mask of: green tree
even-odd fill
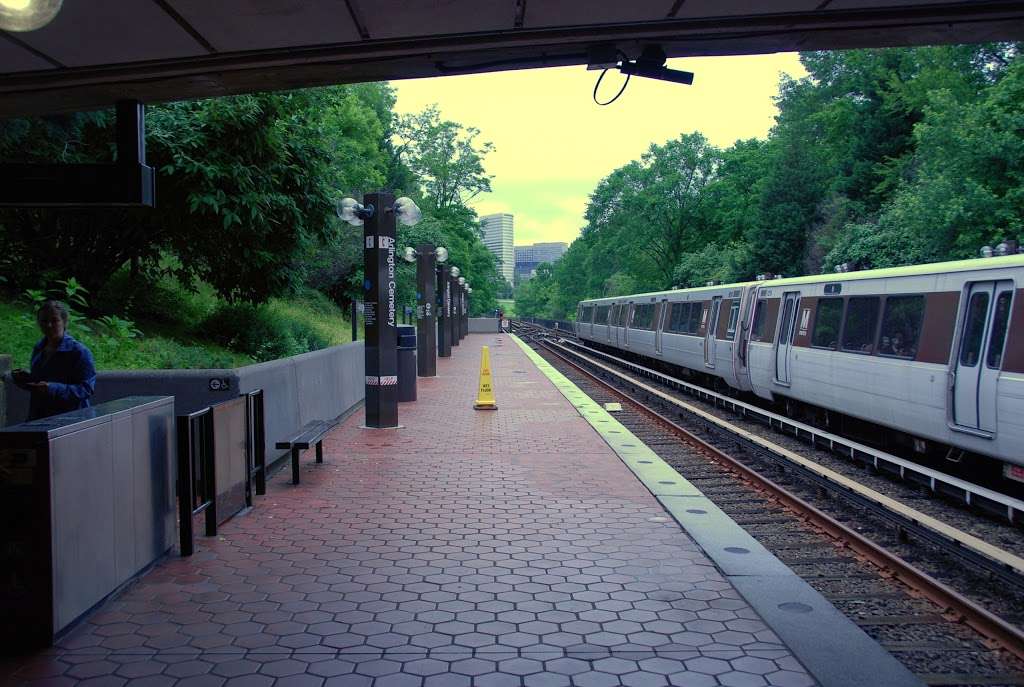
[[[442,120],[437,105],[432,105],[420,113],[402,116],[396,124],[395,135],[399,142],[397,151],[400,158],[418,179],[433,208],[440,210],[465,204],[481,193],[490,192],[492,177],[484,170],[484,157],[495,149],[491,142],[477,143],[480,130],[448,120]]]

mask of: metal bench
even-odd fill
[[[316,456],[315,463],[323,463],[322,441],[324,436],[335,426],[336,422],[316,420],[308,423],[293,436],[287,440],[275,442],[276,449],[289,449],[291,454],[292,484],[299,484],[300,480],[299,465],[299,452],[315,446]]]

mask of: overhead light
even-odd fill
[[[418,254],[416,250],[412,247],[406,247],[403,252],[403,259],[410,263],[415,262]]]
[[[1008,254],[1008,247],[1006,242],[1000,242],[995,248],[994,252],[996,256],[1004,256]]]
[[[407,197],[401,197],[396,199],[393,207],[397,220],[402,224],[408,226],[412,226],[418,223],[422,217],[422,212],[413,200]]]
[[[461,276],[458,278],[458,282],[461,286],[465,286],[466,282],[466,281],[465,277]]]
[[[436,259],[438,263],[442,263],[446,262],[449,256],[449,251],[444,247],[437,247],[435,250]]]
[[[450,273],[453,278],[457,278],[460,274],[460,269],[456,266],[452,266],[450,270]]]
[[[40,29],[52,21],[61,9],[63,0],[0,0],[0,29],[16,32],[26,32]]]
[[[989,258],[993,257],[994,252],[992,246],[985,245],[980,249],[980,253],[983,258]]]

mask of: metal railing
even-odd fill
[[[187,415],[177,417],[179,530],[180,550],[182,556],[191,556],[194,551],[193,517],[202,513],[205,517],[205,536],[215,536],[217,532],[216,497],[216,482],[213,433],[213,409],[209,407]]]
[[[248,461],[249,477],[247,484],[247,505],[251,506],[253,493],[261,496],[266,494],[266,453],[264,403],[264,393],[262,388],[246,393],[247,457]]]
[[[177,417],[178,469],[179,545],[182,557],[193,555],[195,547],[194,517],[203,513],[205,536],[216,536],[218,524],[217,496],[218,492],[214,405],[189,414]],[[264,393],[261,388],[242,395],[245,399],[245,507],[253,506],[253,495],[264,495],[266,491],[266,459]],[[234,399],[215,406],[235,403]]]

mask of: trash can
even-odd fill
[[[415,325],[397,325],[398,388],[398,402],[416,401],[417,361],[417,352],[416,329]]]

